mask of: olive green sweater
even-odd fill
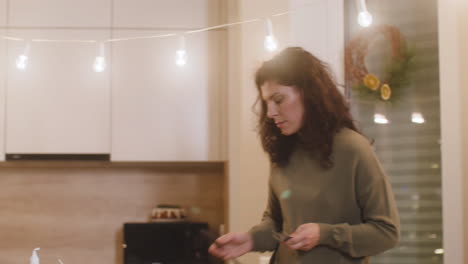
[[[268,204],[261,223],[250,230],[254,241],[254,251],[275,251],[271,263],[292,264],[297,263],[326,264],[369,263],[369,256],[378,254],[395,246],[399,239],[399,217],[390,184],[369,142],[361,135],[352,130],[344,128],[334,138],[332,157],[333,167],[327,170],[320,167],[318,161],[299,147],[292,155],[289,164],[282,168],[272,167],[269,182],[269,197]],[[277,242],[272,236],[272,229],[289,234],[295,231],[297,227],[305,223],[318,223],[320,228],[319,245],[308,251],[291,250],[286,246]]]

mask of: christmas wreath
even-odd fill
[[[347,45],[345,51],[345,70],[347,84],[359,97],[368,99],[371,98],[386,101],[391,101],[399,97],[402,93],[402,89],[408,82],[408,71],[410,67],[411,61],[414,56],[407,46],[406,41],[401,33],[396,27],[389,25],[378,25],[361,30]],[[384,75],[380,78],[375,74],[370,73],[366,67],[365,60],[368,53],[370,44],[382,33],[391,46],[391,55],[390,62],[385,68]]]

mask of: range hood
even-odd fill
[[[7,153],[5,156],[6,161],[110,161],[110,154],[105,153],[103,154],[45,154],[39,154],[17,153]]]

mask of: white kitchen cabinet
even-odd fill
[[[111,1],[107,0],[82,0],[78,1],[74,0],[15,0],[9,2],[9,25],[15,27],[104,27],[108,27],[111,23]]]
[[[110,153],[110,79],[108,70],[100,73],[93,72],[92,64],[98,52],[97,44],[77,43],[48,43],[33,42],[30,47],[29,54],[29,62],[26,69],[22,71],[15,67],[15,59],[24,49],[24,42],[8,41],[8,57],[6,89],[6,153],[22,153],[41,154],[64,153]],[[71,30],[67,31],[55,30],[10,30],[11,35],[24,38],[83,39],[109,39],[109,32],[96,30],[90,31]]]
[[[225,159],[225,80],[225,29],[187,35],[188,64],[180,69],[174,62],[175,54],[179,41],[176,37],[168,38],[119,41],[106,45],[107,70],[101,73],[94,72],[91,66],[99,50],[97,44],[57,42],[30,42],[28,67],[22,71],[15,67],[15,60],[25,49],[25,42],[8,41],[5,48],[4,77],[0,76],[0,94],[3,83],[5,107],[0,109],[0,115],[4,114],[5,118],[0,118],[0,140],[5,139],[5,153],[44,154],[84,154],[111,153],[114,161],[216,161]],[[10,1],[7,9],[6,0],[0,0],[0,11],[8,15],[8,35],[26,39],[56,39],[71,40],[80,39],[105,40],[110,38],[142,36],[179,31],[222,24],[221,3],[216,0],[160,1],[148,0],[86,0],[82,1],[62,0],[47,0],[43,1],[21,0]]]
[[[113,43],[112,80],[112,145],[111,160],[116,161],[217,161],[225,159],[225,111],[226,105],[224,100],[225,76],[224,40],[226,32],[221,30],[188,35],[186,40],[187,64],[182,67],[175,65],[175,54],[178,47],[179,39],[175,37],[147,40],[136,40]],[[114,37],[133,37],[141,35],[155,35],[167,33],[162,31],[152,32],[118,31]]]
[[[0,28],[2,28],[6,26],[7,24],[7,0],[0,0]],[[6,33],[4,32],[6,31],[2,31],[2,34]]]
[[[135,28],[155,28],[163,30],[166,29],[181,29],[207,27],[220,24],[222,14],[221,9],[222,1],[216,0],[173,0],[169,1],[165,0],[114,0],[113,9],[113,22],[114,27]]]

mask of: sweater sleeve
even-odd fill
[[[319,244],[335,248],[353,257],[360,257],[376,255],[395,246],[399,240],[399,217],[391,186],[374,152],[368,144],[359,151],[355,175],[355,182],[356,198],[361,211],[362,219],[362,223],[354,225],[350,225],[346,223],[336,224],[332,224],[320,223],[320,237]]]
[[[280,231],[282,226],[282,216],[278,199],[274,192],[270,182],[268,190],[269,190],[267,207],[263,214],[261,223],[251,228],[248,232],[252,235],[253,241],[253,251],[272,251],[277,248],[278,242],[273,238],[272,233],[273,230]]]

